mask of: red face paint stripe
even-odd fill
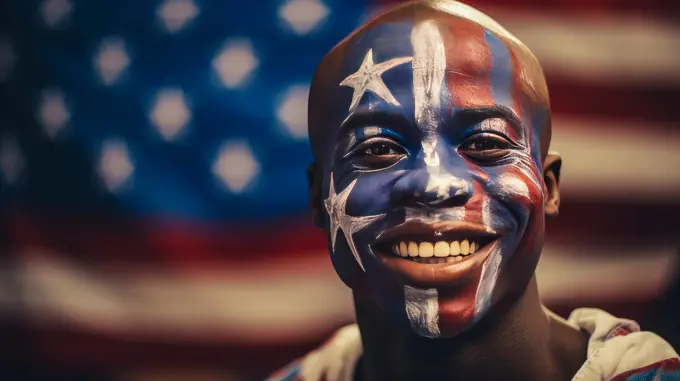
[[[485,40],[484,29],[479,25],[467,20],[461,19],[449,24],[448,31],[452,38],[445,38],[447,55],[447,87],[450,93],[452,106],[456,108],[463,108],[479,106],[486,106],[494,104],[493,94],[492,96],[490,75],[492,67],[491,52]]]

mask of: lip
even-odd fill
[[[440,221],[429,223],[416,220],[410,221],[388,230],[379,235],[374,246],[374,251],[378,259],[389,269],[402,279],[406,284],[426,288],[455,286],[481,273],[481,269],[490,254],[499,244],[500,234],[479,224],[457,221]],[[471,239],[486,240],[486,244],[477,251],[465,257],[460,261],[429,264],[416,262],[408,259],[396,256],[380,248],[391,242],[402,240],[414,240],[429,241]]]

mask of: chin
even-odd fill
[[[506,293],[502,291],[508,280],[516,281],[512,269],[526,258],[514,258],[514,253],[523,237],[511,229],[492,231],[478,226],[456,222],[442,222],[434,226],[419,224],[403,225],[398,234],[384,234],[378,239],[370,242],[366,241],[360,250],[366,272],[362,271],[349,253],[333,256],[333,262],[340,277],[354,292],[355,296],[364,300],[377,313],[392,321],[394,325],[424,338],[453,338],[473,328],[493,306],[492,294],[502,298]],[[409,245],[401,242],[427,242],[434,239],[428,229],[436,229],[438,239],[450,242],[472,242],[476,244],[454,245],[464,247],[460,254],[451,249],[448,256],[430,256],[426,262],[417,256],[407,255]],[[405,253],[402,249],[403,245],[408,249]]]
[[[439,312],[439,323],[440,337],[445,338],[451,338],[461,334],[473,327],[486,312],[485,306],[481,306],[476,303],[474,296],[470,297],[466,295],[461,295],[457,296],[451,297],[442,296],[440,299]]]
[[[405,296],[406,313],[411,330],[421,337],[432,338],[453,338],[471,329],[487,312],[491,306],[491,294],[480,294],[479,290],[493,290],[493,285],[484,285],[477,281],[472,281],[469,283],[449,288],[444,287],[424,290],[407,286]],[[495,278],[491,281],[495,283]]]
[[[512,235],[489,240],[476,252],[471,254],[461,261],[446,265],[428,264],[413,262],[411,266],[418,266],[418,270],[428,269],[436,278],[428,278],[429,282],[423,282],[422,277],[405,277],[404,275],[422,274],[412,271],[391,272],[398,280],[405,281],[403,288],[403,304],[409,329],[421,337],[434,338],[451,338],[459,335],[474,327],[493,306],[494,300],[493,295],[504,298],[503,286],[504,282],[502,278],[512,274],[505,270],[507,264],[523,260],[523,258],[503,258],[516,250],[516,245],[511,244],[519,238]],[[395,293],[389,294],[382,293],[381,297],[394,298]]]

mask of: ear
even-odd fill
[[[555,152],[549,152],[544,162],[544,181],[546,193],[544,209],[546,217],[546,219],[551,219],[557,217],[559,213],[560,200],[559,187],[560,172],[562,163],[560,155]]]
[[[322,205],[321,188],[321,177],[318,171],[316,162],[312,162],[307,168],[307,176],[309,191],[309,208],[310,214],[315,224],[319,227],[323,227],[324,223],[324,217]]]

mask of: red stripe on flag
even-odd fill
[[[87,264],[99,264],[107,266],[147,263],[169,268],[191,266],[203,267],[207,264],[252,265],[258,262],[275,260],[284,262],[288,259],[298,259],[302,257],[315,257],[326,248],[325,233],[304,216],[284,220],[264,221],[253,225],[217,224],[198,222],[145,220],[103,214],[95,216],[22,212],[16,208],[9,219],[11,241],[16,249],[47,248],[54,251],[69,253],[75,258]]]
[[[670,124],[677,128],[677,116],[675,110],[680,99],[680,87],[669,84],[598,83],[587,81],[583,81],[570,77],[548,72],[547,78],[551,101],[551,107],[554,114],[586,117],[591,116],[605,117],[610,116],[622,120],[645,122],[652,129],[661,129],[663,133]]]
[[[172,367],[183,368],[214,368],[216,364],[235,373],[243,372],[257,379],[262,379],[294,358],[300,357],[319,346],[325,339],[340,327],[333,327],[315,339],[297,342],[275,343],[268,345],[251,345],[239,342],[205,341],[188,341],[178,342],[164,338],[151,339],[125,335],[110,335],[96,334],[75,329],[70,329],[60,326],[34,328],[26,334],[31,343],[29,357],[21,360],[40,364],[43,371],[48,374],[50,370],[72,371],[85,372],[89,371],[118,373],[122,370],[141,368],[151,369]]]
[[[677,18],[680,14],[680,4],[676,2],[664,0],[651,0],[643,2],[636,0],[516,0],[510,3],[503,0],[471,0],[464,3],[491,15],[495,9],[509,8],[514,11],[521,11],[534,12],[541,11],[555,13],[565,12],[609,16],[613,14],[624,14],[643,15],[670,18]]]
[[[464,3],[492,16],[497,9],[508,9],[514,11],[561,13],[566,12],[608,16],[612,14],[624,14],[643,15],[677,19],[680,15],[680,3],[666,0],[651,0],[644,2],[637,0],[515,0],[511,2],[504,0],[469,0]],[[409,0],[378,0],[379,4],[386,5],[392,5],[406,2]]]
[[[579,202],[571,200],[563,202],[560,207],[560,216],[553,220],[546,223],[546,237],[551,243],[586,244],[614,244],[649,245],[676,244],[680,247],[680,241],[676,235],[680,229],[680,222],[677,218],[680,213],[680,204],[638,204],[595,201],[583,200]],[[595,253],[582,253],[587,256]]]

